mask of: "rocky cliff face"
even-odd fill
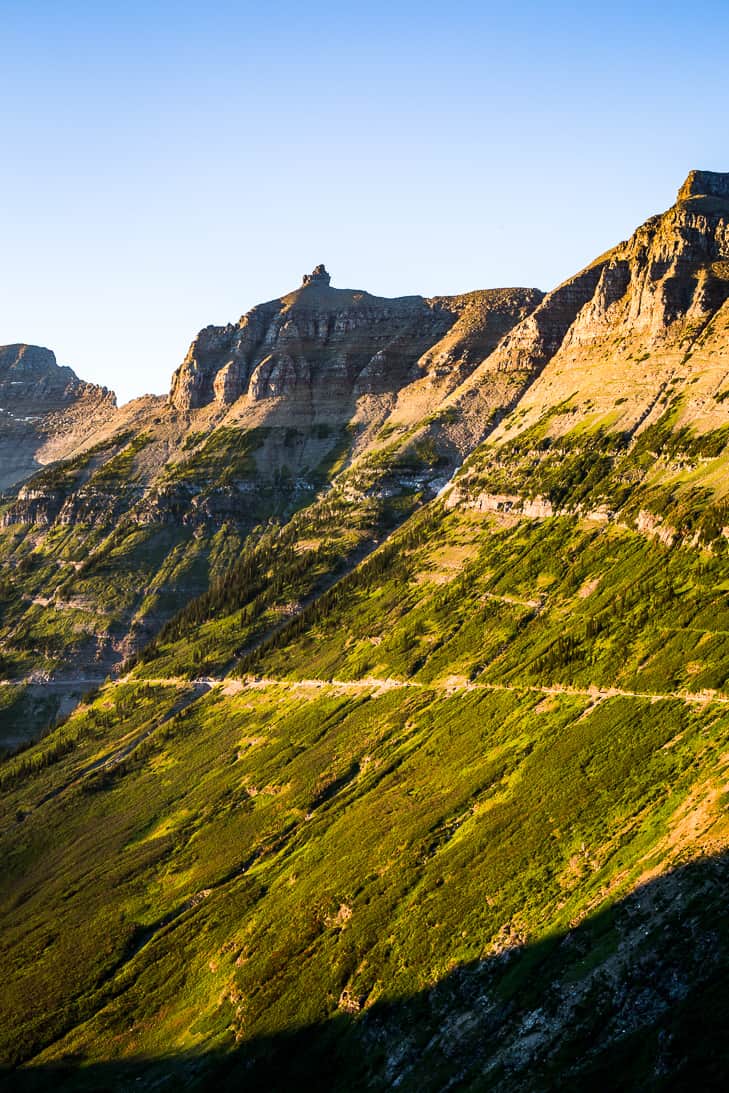
[[[99,524],[126,516],[136,524],[216,525],[249,517],[252,498],[276,484],[276,493],[314,489],[311,480],[336,450],[340,457],[367,450],[398,398],[413,420],[431,411],[543,298],[536,289],[490,290],[428,300],[416,296],[390,300],[359,291],[333,289],[322,265],[304,277],[300,289],[250,311],[238,324],[201,330],[173,379],[167,406],[154,399],[101,418],[102,429],[88,433],[66,475],[64,465],[29,481],[1,519],[4,525]],[[28,405],[37,405],[41,388],[55,400],[47,421],[57,427],[81,398],[88,410],[94,398],[108,410],[114,400],[106,391],[81,384],[69,369],[59,369],[50,351],[24,348],[26,386],[12,380]],[[59,456],[66,429],[49,430],[45,451],[53,443]]]
[[[506,338],[498,356],[500,367],[517,366],[522,360],[547,362],[559,351],[571,346],[585,347],[610,333],[612,337],[629,332],[631,337],[642,336],[648,344],[662,344],[676,334],[676,322],[703,322],[729,298],[729,175],[693,171],[679,192],[677,202],[667,213],[650,218],[628,241],[617,246],[549,294],[531,316]]]
[[[683,202],[698,198],[711,199],[709,198],[729,199],[729,174],[725,173],[701,170],[692,170],[687,177],[678,194],[678,201]]]
[[[117,407],[114,395],[105,388],[81,381],[69,367],[59,366],[51,350],[22,343],[0,347],[0,489],[5,489],[32,473],[44,462],[61,457],[103,425]]]
[[[507,336],[489,363],[508,369],[523,360],[544,362],[538,376],[521,401],[519,428],[529,428],[549,408],[568,401],[569,414],[552,413],[550,431],[558,433],[574,426],[574,414],[589,413],[594,423],[631,433],[646,427],[665,410],[668,399],[683,389],[683,419],[703,428],[720,426],[725,415],[716,402],[729,361],[724,334],[725,314],[729,299],[729,175],[694,170],[680,189],[674,207],[648,220],[633,235],[545,297],[541,305]],[[504,436],[503,430],[494,434],[497,441]]]
[[[0,397],[4,402],[12,402],[16,410],[26,409],[29,413],[60,408],[72,399],[74,391],[79,385],[79,380],[70,368],[58,365],[54,353],[46,348],[23,344],[16,344],[0,347]]]
[[[572,334],[572,341],[587,342],[607,326],[629,325],[633,333],[641,333],[654,344],[662,342],[673,333],[671,328],[679,321],[703,322],[729,297],[729,176],[693,171],[680,190],[676,204],[665,214],[651,218],[625,243],[615,248],[600,264],[600,275],[591,305],[586,308]]]
[[[454,327],[463,309],[460,298],[425,299],[417,296],[386,300],[363,291],[334,289],[323,264],[305,277],[299,290],[253,309],[236,323],[223,327],[209,327],[200,332],[173,379],[169,402],[179,411],[190,411],[214,403],[227,407],[243,397],[249,404],[279,398],[308,403],[322,413],[350,412],[352,398],[397,392],[415,375],[416,362]],[[500,311],[513,321],[536,304],[535,290],[513,290],[514,295]],[[477,363],[476,346],[469,347]]]
[[[729,360],[729,175],[697,171],[690,174],[671,209],[650,219],[631,236],[546,297],[539,307],[507,335],[492,356],[471,376],[464,389],[489,376],[489,369],[511,369],[521,361],[544,362],[514,406],[467,462],[450,501],[535,516],[572,510],[598,522],[618,521],[666,543],[693,542],[720,548],[729,524],[727,503]]]
[[[173,379],[170,401],[176,409],[186,411],[216,401],[228,406],[244,395],[251,402],[293,395],[330,406],[358,391],[378,390],[401,386],[414,360],[446,331],[452,320],[446,311],[430,307],[420,296],[387,300],[362,292],[333,289],[324,266],[317,266],[297,291],[253,309],[233,325],[206,328],[198,335]]]

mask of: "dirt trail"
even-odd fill
[[[0,680],[0,686],[16,687],[21,686],[34,686],[60,690],[79,689],[83,687],[100,687],[106,682],[108,677],[71,678],[52,680],[46,680],[39,676],[32,675],[22,679]]]
[[[514,605],[521,606],[533,609],[541,609],[545,603],[544,599],[529,599],[519,598],[509,595],[501,595],[489,592],[485,592],[481,595],[483,600],[490,600],[504,603],[508,605]]]
[[[470,692],[499,692],[532,693],[547,696],[574,696],[592,699],[591,709],[602,701],[617,697],[624,697],[652,701],[680,701],[703,706],[713,703],[729,706],[729,697],[711,691],[662,693],[631,691],[618,688],[579,688],[562,685],[517,684],[473,682],[457,677],[427,683],[411,680],[406,681],[389,678],[367,677],[359,680],[321,679],[276,679],[268,677],[250,677],[243,679],[210,677],[190,679],[176,677],[136,679],[128,676],[119,681],[178,688],[182,692],[175,703],[161,716],[123,738],[115,749],[74,772],[71,777],[42,797],[34,807],[40,807],[88,777],[112,769],[120,764],[160,727],[185,708],[212,691],[231,696],[247,691],[277,688],[292,691],[331,691],[380,694],[396,689],[435,690],[447,695]]]

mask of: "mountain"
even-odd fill
[[[0,549],[15,580],[6,585],[0,634],[3,640],[2,674],[10,681],[30,680],[33,689],[21,691],[0,722],[7,743],[32,735],[94,680],[100,680],[146,643],[177,610],[226,571],[248,537],[262,535],[269,520],[284,520],[322,495],[331,509],[330,486],[353,461],[373,480],[360,489],[361,528],[352,528],[341,543],[341,564],[358,557],[444,481],[462,455],[435,418],[444,399],[543,297],[534,289],[488,290],[451,298],[386,300],[366,293],[332,288],[324,267],[317,267],[297,291],[254,309],[233,325],[202,330],[173,378],[169,399],[143,397],[91,424],[70,458],[53,461],[7,496],[0,518],[5,530]],[[418,445],[395,468],[381,497],[373,497],[373,483],[387,478],[387,468],[406,448],[414,425],[428,418]],[[492,410],[499,411],[525,382],[520,372],[489,394]],[[60,450],[62,434],[48,440]]]
[[[647,221],[635,234],[547,297],[535,312],[506,338],[502,351],[510,357],[539,353],[543,340],[539,330],[557,298],[583,292],[586,279],[592,288],[570,328],[520,402],[517,418],[510,418],[494,431],[464,479],[462,489],[471,494],[484,489],[477,504],[494,504],[493,492],[505,491],[509,507],[538,504],[548,514],[566,504],[594,509],[599,519],[629,518],[670,540],[693,532],[693,522],[722,519],[724,461],[711,462],[724,448],[727,413],[724,401],[729,391],[727,336],[729,287],[727,175],[694,170],[683,185],[674,208]]]
[[[49,349],[24,344],[0,346],[0,490],[6,489],[34,472],[41,464],[68,454],[103,424],[115,408],[115,397],[107,389],[80,381],[71,368],[58,366],[55,356]]]
[[[293,293],[253,309],[234,326],[207,328],[198,335],[181,367],[174,375],[170,400],[177,409],[186,410],[216,402],[228,406],[244,395],[252,404],[273,397],[300,394],[298,399],[291,397],[292,411],[312,409],[324,414],[331,408],[335,414],[357,393],[383,393],[395,391],[405,383],[414,363],[453,322],[451,314],[433,308],[421,297],[387,300],[364,293],[331,288],[330,277],[322,264],[303,279],[302,286]]]
[[[76,456],[43,469],[8,498],[3,513],[3,649],[10,685],[0,697],[8,735],[43,724],[42,695],[29,694],[29,672],[114,671],[57,726],[0,763],[5,980],[0,1019],[5,1078],[15,1089],[260,1089],[669,1090],[726,1088],[729,942],[726,908],[729,703],[729,339],[729,174],[691,172],[672,207],[547,295],[523,288],[396,302],[332,287],[321,266],[295,292],[255,309],[235,324],[201,331],[174,377],[169,399],[140,400],[103,425]]]

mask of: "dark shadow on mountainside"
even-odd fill
[[[330,1091],[398,1090],[434,1093],[444,1090],[563,1091],[567,1093],[622,1091],[673,1093],[685,1090],[717,1091],[729,1089],[729,914],[725,897],[729,887],[729,853],[695,861],[645,884],[634,893],[566,932],[455,969],[434,987],[413,996],[356,1007],[366,1000],[345,998],[334,1018],[280,1035],[261,1037],[206,1053],[99,1063],[72,1056],[53,1064],[1,1072],[1,1089],[23,1093],[138,1090],[257,1091],[325,1090]]]

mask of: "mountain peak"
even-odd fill
[[[729,198],[729,173],[700,170],[691,170],[678,193],[678,200],[683,201],[698,197],[708,197]]]
[[[59,369],[55,355],[51,350],[43,347],[22,343],[16,343],[0,347],[0,370],[11,370],[27,374],[32,373],[38,374],[53,373]],[[66,375],[71,373],[71,369],[66,369]]]
[[[323,264],[318,264],[310,274],[304,274],[302,281],[302,288],[310,285],[329,286],[331,279],[330,275]]]

